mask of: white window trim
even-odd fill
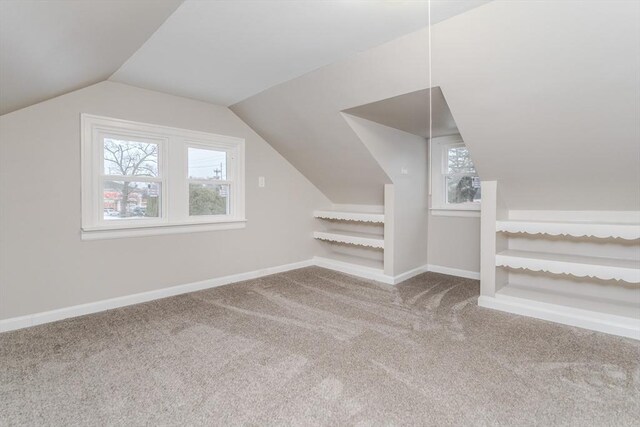
[[[82,216],[81,239],[86,240],[193,232],[244,228],[246,223],[245,212],[245,141],[241,138],[227,136],[86,114],[81,114],[81,163],[82,185]],[[159,179],[135,178],[136,181],[161,181],[161,218],[108,221],[103,220],[102,193],[103,159],[102,148],[98,146],[98,133],[103,133],[137,137],[147,139],[159,144]],[[189,146],[196,146],[218,150],[223,149],[234,158],[227,177],[233,188],[231,192],[230,214],[222,216],[189,216],[188,207],[188,186],[187,151]]]
[[[446,202],[444,170],[445,166],[444,154],[448,148],[458,146],[464,146],[463,140],[458,136],[435,138],[431,142],[431,151],[432,159],[430,160],[431,168],[431,202],[430,211],[431,215],[436,216],[473,217],[480,217],[480,203],[468,203],[450,204]]]
[[[430,208],[430,212],[432,216],[439,216],[462,217],[480,217],[481,213],[479,209],[462,209],[434,208]]]
[[[184,143],[184,165],[185,169],[184,178],[185,179],[184,190],[187,195],[186,205],[188,210],[188,198],[189,184],[195,182],[205,184],[216,184],[229,185],[231,194],[230,205],[230,212],[236,212],[239,208],[240,200],[236,197],[237,189],[237,172],[235,166],[235,162],[228,162],[227,167],[227,179],[223,180],[215,180],[193,179],[188,177],[188,148],[206,149],[220,151],[226,151],[228,159],[238,156],[234,144],[225,144],[214,147],[201,141],[194,141],[190,139]],[[186,215],[188,219],[184,222],[195,224],[219,222],[219,215],[212,215],[190,216],[187,211]]]

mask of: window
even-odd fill
[[[82,239],[105,238],[218,229],[239,228],[244,226],[244,139],[82,114]]]
[[[437,214],[446,214],[461,215],[459,211],[469,211],[468,216],[476,216],[480,208],[481,192],[480,179],[475,169],[467,148],[459,137],[444,137],[440,138],[434,138],[431,149],[432,205],[432,213]]]
[[[203,147],[188,147],[188,174],[189,196],[189,216],[216,215],[229,215],[229,195],[231,182],[227,180],[227,152]]]
[[[100,132],[99,141],[102,152],[101,159],[103,172],[100,178],[100,187],[99,194],[103,194],[103,220],[108,221],[138,220],[145,218],[161,218],[162,187],[166,187],[162,175],[164,171],[159,162],[162,140],[154,140],[131,136],[109,134]]]

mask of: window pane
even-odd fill
[[[109,175],[141,176],[158,177],[158,144],[125,140],[121,140],[110,138],[104,138],[104,174]]]
[[[112,181],[105,181],[103,192],[103,218],[106,220],[112,220],[125,218],[129,219],[156,218],[160,217],[160,206],[161,184],[154,182],[134,182]]]
[[[190,148],[188,150],[188,176],[192,179],[202,179],[223,180],[227,180],[227,153],[223,151],[217,151],[208,149]]]
[[[209,184],[189,183],[189,215],[193,216],[202,215],[225,215],[229,214],[229,185]]]
[[[479,177],[466,175],[464,176],[446,177],[447,193],[447,203],[455,204],[459,203],[480,202],[481,196],[480,182]]]
[[[448,149],[447,154],[447,162],[448,174],[455,174],[459,173],[466,174],[475,174],[476,172],[473,163],[470,158],[469,153],[466,147],[453,147]]]

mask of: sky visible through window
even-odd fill
[[[144,176],[153,177],[158,176],[158,144],[124,140],[112,138],[104,138],[104,173],[107,175],[123,175]]]
[[[190,179],[219,180],[227,180],[227,163],[226,152],[207,149],[202,149],[189,147],[188,152],[188,175]]]

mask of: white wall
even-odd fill
[[[640,2],[611,0],[607,1],[494,1],[432,26],[432,83],[442,90],[482,180],[498,180],[508,209],[577,210],[640,210],[640,122],[640,78]],[[267,90],[231,107],[337,203],[381,204],[382,196],[380,175],[370,163],[376,160],[359,154],[355,162],[350,155],[363,149],[339,119],[340,111],[429,87],[428,34],[426,28]],[[478,219],[433,218],[430,239],[432,262],[477,271],[479,253],[470,253],[463,263],[451,240],[452,231],[462,228],[464,234],[478,236],[471,229],[479,229]],[[342,158],[337,175],[317,158]],[[474,243],[459,248],[478,248]]]
[[[429,233],[428,260],[430,265],[452,268],[476,273],[480,273],[480,217],[465,217],[435,216],[429,213]]]
[[[462,270],[479,274],[480,268],[480,217],[467,217],[451,216],[457,214],[479,214],[479,212],[465,211],[435,211],[429,210],[429,264],[436,266]],[[438,155],[442,153],[436,148],[441,144],[463,141],[460,134],[432,138],[431,154],[434,158],[436,166],[430,172],[432,194],[430,204],[431,208],[443,204],[444,200],[433,200],[438,198],[438,190],[435,186],[445,184],[435,175],[443,173],[437,163],[442,161]],[[444,196],[444,188],[439,197]],[[441,215],[434,215],[434,211],[438,213]]]
[[[341,116],[341,111],[398,95],[427,87],[428,81],[426,44],[416,43],[412,34],[346,59],[266,90],[230,107],[237,114],[290,161],[336,204],[383,205],[383,185],[391,182],[380,166]]]
[[[640,77],[640,1],[495,1],[432,26],[433,83],[441,87],[482,180],[496,180],[508,209],[539,210],[640,210]]]
[[[425,138],[411,134],[358,117],[344,114],[345,119],[391,179],[394,187],[393,220],[393,259],[392,274],[397,275],[427,264],[428,217],[428,179],[427,175],[428,167],[427,142]]]
[[[227,108],[110,82],[104,82],[0,117],[0,319],[29,314],[299,261],[323,254],[323,249],[311,236],[314,224],[312,209],[329,205],[330,201],[270,146]],[[246,138],[246,211],[248,220],[246,229],[92,241],[80,241],[80,113],[87,113]],[[257,188],[258,176],[266,176],[266,188]]]

